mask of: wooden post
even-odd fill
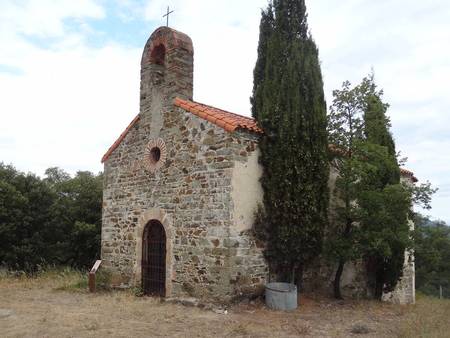
[[[89,273],[89,291],[93,293],[96,291],[96,277],[95,275],[102,261],[101,260],[97,260],[93,266]]]
[[[443,292],[442,285],[439,286],[440,292],[440,299],[443,299]]]

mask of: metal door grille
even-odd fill
[[[165,297],[166,253],[166,238],[165,231],[161,223],[157,221],[150,221],[146,226],[144,230],[143,238],[142,271],[142,283],[144,294]]]

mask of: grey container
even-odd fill
[[[295,284],[287,283],[276,282],[274,283],[267,283],[265,290],[265,301],[267,306],[272,309],[277,310],[281,310],[285,311],[297,309],[297,287]]]

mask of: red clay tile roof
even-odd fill
[[[116,148],[118,147],[129,131],[136,123],[140,118],[140,117],[141,116],[137,115],[128,126],[124,131],[108,150],[104,155],[102,158],[101,163],[104,163]]]
[[[408,170],[404,168],[400,168],[400,172],[402,176],[406,176],[410,178],[414,182],[418,182],[418,180],[415,176],[413,172]]]
[[[253,118],[247,117],[226,111],[210,106],[196,102],[181,99],[177,97],[174,101],[174,105],[183,109],[222,128],[230,132],[232,132],[238,129],[242,129],[257,133],[262,133],[263,131],[258,127],[256,122]]]
[[[264,132],[257,125],[253,118],[243,116],[199,103],[176,98],[174,101],[174,105],[183,109],[226,130],[232,132],[238,129],[244,129],[252,132],[259,133]],[[125,130],[108,150],[102,158],[101,162],[104,163],[116,148],[118,147],[129,131],[136,123],[140,118],[138,114]]]

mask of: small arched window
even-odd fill
[[[151,63],[160,65],[164,65],[165,61],[166,48],[165,47],[163,44],[159,44],[153,48],[150,55],[150,59]]]

